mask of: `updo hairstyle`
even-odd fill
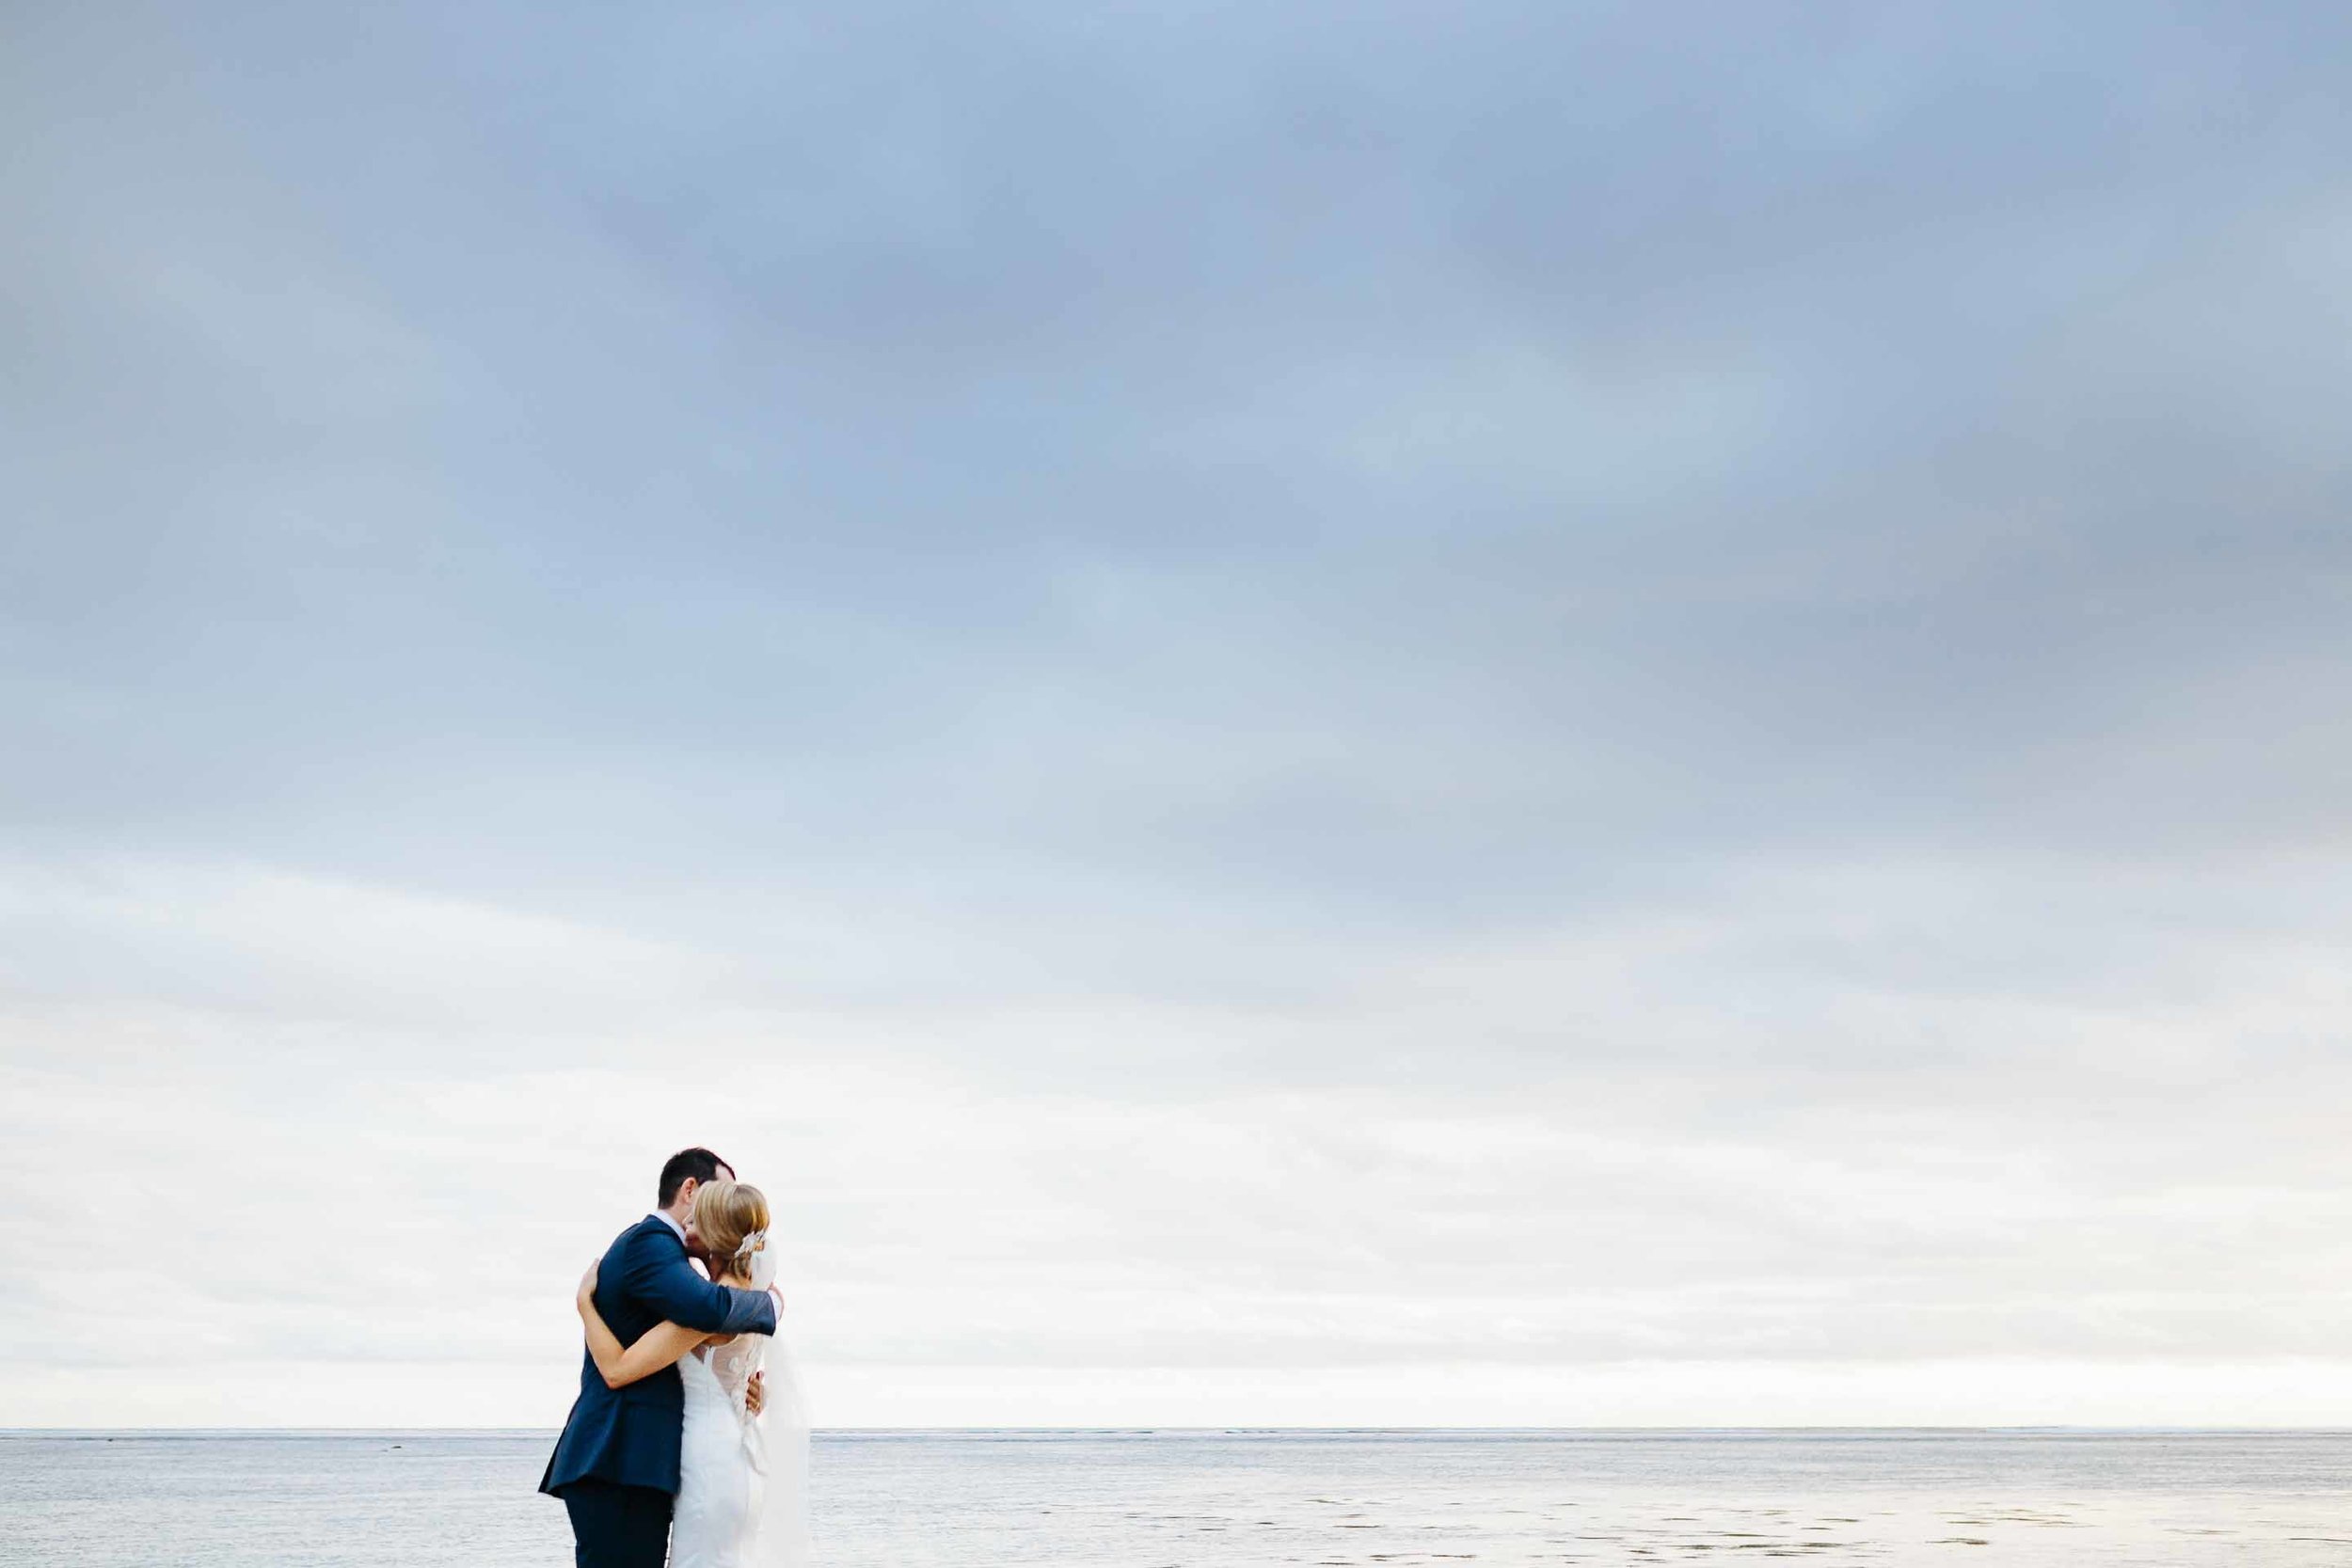
[[[733,1272],[749,1277],[754,1255],[765,1244],[765,1234],[770,1223],[770,1209],[761,1191],[746,1182],[718,1180],[702,1183],[697,1190],[692,1210],[695,1231],[710,1259],[714,1277]]]

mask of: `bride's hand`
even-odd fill
[[[582,1277],[576,1292],[576,1305],[584,1310],[592,1307],[598,1275],[598,1263],[593,1260]]]

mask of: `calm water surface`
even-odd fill
[[[2237,1564],[2257,1568],[2352,1565],[2352,1433],[2145,1433],[1916,1432],[1502,1433],[1000,1432],[819,1434],[814,1455],[820,1561],[843,1568],[983,1568],[993,1563],[1093,1568],[1295,1565],[1733,1562],[1767,1559],[1894,1565]],[[533,1493],[552,1433],[0,1433],[0,1563],[278,1568],[570,1563],[561,1506]]]

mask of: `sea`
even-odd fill
[[[1255,1568],[1288,1565],[1731,1563],[1771,1559],[1875,1565],[2243,1565],[2274,1568],[2352,1564],[2352,1433],[2180,1431],[1027,1431],[820,1432],[811,1452],[818,1562],[834,1567]],[[562,1506],[533,1491],[554,1436],[543,1432],[0,1432],[0,1563],[102,1568],[564,1567],[572,1559]]]

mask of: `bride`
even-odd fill
[[[576,1297],[591,1354],[609,1386],[622,1387],[676,1362],[684,1389],[679,1484],[672,1524],[670,1568],[803,1568],[809,1560],[806,1512],[807,1424],[791,1362],[784,1345],[758,1335],[708,1336],[675,1323],[661,1323],[624,1348],[593,1305],[596,1271],[592,1266]],[[715,1283],[759,1290],[772,1285],[776,1267],[766,1243],[771,1212],[761,1192],[748,1183],[714,1180],[700,1186],[694,1201],[693,1230],[709,1254],[707,1266]],[[765,1361],[765,1398],[759,1415],[751,1414],[745,1389]]]

